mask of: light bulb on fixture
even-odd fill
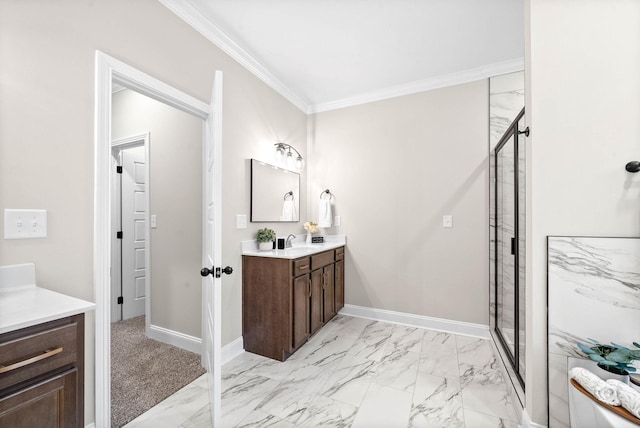
[[[292,146],[283,142],[274,144],[276,151],[275,155],[276,159],[276,164],[282,167],[292,170],[296,170],[300,173],[304,168],[304,161],[300,153]]]

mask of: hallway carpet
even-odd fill
[[[111,393],[112,427],[120,427],[146,411],[205,373],[199,355],[148,338],[144,335],[145,317],[142,316],[111,324]]]

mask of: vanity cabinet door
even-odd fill
[[[344,307],[344,260],[340,260],[335,262],[335,283],[334,287],[335,293],[335,312],[337,312]]]
[[[323,324],[323,312],[322,308],[323,304],[323,287],[324,269],[318,269],[311,272],[311,285],[310,308],[310,334],[314,334]]]
[[[307,341],[309,334],[309,309],[310,285],[309,274],[295,278],[293,281],[293,336],[292,345],[294,351]]]
[[[53,428],[76,427],[83,426],[84,421],[78,420],[79,415],[77,411],[78,372],[75,368],[64,373],[47,379],[34,385],[21,389],[17,392],[0,399],[0,426],[16,428],[50,427]]]
[[[334,265],[333,264],[326,266],[323,270],[323,307],[324,313],[323,320],[325,324],[336,314],[334,296],[335,296],[334,287]]]

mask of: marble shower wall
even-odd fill
[[[496,273],[495,265],[496,243],[495,239],[496,215],[495,207],[496,193],[495,189],[496,171],[495,147],[524,105],[524,72],[517,72],[490,78],[490,142],[489,146],[490,172],[490,278],[490,325],[492,332],[495,327],[496,303],[495,285]],[[525,151],[520,149],[519,156],[520,182],[522,184],[519,196],[520,210],[519,214],[520,236],[525,237],[525,194],[524,190],[525,176]],[[513,152],[508,162],[508,152],[502,151],[501,172],[502,189],[513,188]],[[509,303],[509,307],[503,304],[498,309],[499,315],[513,312],[514,293],[513,289],[505,289],[500,292],[500,302]],[[520,258],[521,298],[520,307],[524,308],[525,240],[521,239],[519,243]],[[514,270],[513,259],[508,256],[499,268],[499,273],[506,282],[513,281]],[[502,208],[501,213],[501,228],[513,237],[514,217],[515,212],[508,213]],[[513,314],[511,317],[501,317],[502,321],[500,327],[512,337],[515,333]],[[498,197],[504,207],[513,206],[513,190],[506,194],[502,192]],[[510,238],[497,243],[499,250],[510,254]],[[524,356],[524,332],[520,331],[521,353]],[[525,326],[525,313],[523,309],[520,314],[520,325]],[[524,364],[521,364],[521,372],[524,373]],[[508,368],[512,377],[514,372]],[[522,148],[523,139],[519,140]]]
[[[548,237],[548,344],[549,428],[570,428],[568,398],[567,369],[568,357],[586,358],[577,347],[576,342],[589,343],[587,338],[592,338],[602,343],[615,342],[624,346],[632,347],[632,341],[640,341],[640,238],[561,237]]]

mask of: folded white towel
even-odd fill
[[[620,381],[614,379],[610,379],[606,381],[606,382],[615,388],[622,407],[626,409],[637,418],[640,418],[640,392],[636,390],[630,386]]]
[[[620,406],[620,400],[616,391],[616,388],[612,386],[588,370],[580,367],[573,367],[569,373],[571,378],[575,379],[579,384],[600,401],[613,406]]]
[[[332,223],[332,211],[330,199],[326,198],[327,199],[320,199],[319,208],[319,212],[318,227],[331,227]]]
[[[297,221],[297,218],[295,209],[295,205],[293,200],[285,200],[283,204],[282,214],[281,217],[280,221]]]

